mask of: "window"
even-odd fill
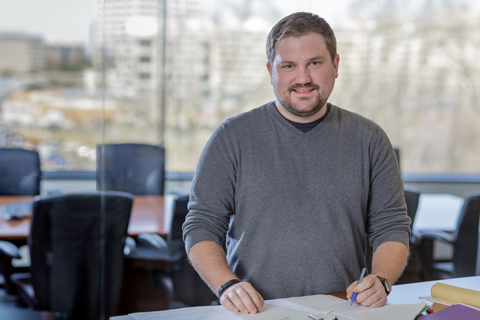
[[[151,62],[151,57],[147,56],[141,56],[140,58],[140,62],[147,63]]]
[[[409,1],[398,6],[387,1],[340,0],[333,5],[314,1],[240,1],[166,0],[168,9],[164,12],[163,0],[117,1],[96,1],[93,10],[90,2],[79,2],[72,7],[60,3],[57,9],[32,1],[32,11],[50,18],[41,20],[58,21],[63,27],[53,29],[38,19],[29,19],[24,6],[10,0],[0,4],[0,120],[0,145],[36,148],[41,152],[44,170],[95,170],[95,153],[85,152],[101,142],[139,142],[166,145],[168,171],[193,172],[201,151],[213,131],[226,119],[275,99],[266,67],[265,41],[270,28],[282,17],[294,11],[312,11],[324,16],[336,32],[340,62],[339,77],[330,101],[338,106],[361,114],[377,122],[387,131],[393,145],[401,149],[402,171],[409,173],[480,173],[480,143],[477,126],[480,121],[479,82],[480,76],[476,61],[480,48],[480,6],[476,1],[456,0],[447,2]],[[21,104],[24,114],[11,110]]]

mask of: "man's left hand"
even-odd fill
[[[361,283],[357,285],[357,281],[353,282],[347,289],[347,299],[351,299],[354,292],[357,292],[355,303],[359,304],[363,306],[372,307],[380,307],[384,305],[387,301],[387,295],[384,287],[380,280],[376,275],[371,274],[366,276]]]

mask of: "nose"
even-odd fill
[[[298,84],[307,84],[311,82],[310,70],[306,67],[302,67],[304,68],[298,68],[297,79],[296,78]]]

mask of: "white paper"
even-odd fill
[[[352,307],[348,301],[327,295],[312,295],[314,296],[297,297],[285,299],[268,300],[266,301],[262,312],[254,315],[238,313],[234,313],[221,306],[211,306],[186,308],[155,312],[135,313],[129,315],[136,320],[159,320],[163,319],[174,320],[197,320],[201,319],[212,320],[236,320],[243,319],[266,320],[309,320],[308,315],[311,314],[318,318],[322,317],[326,320],[332,320],[336,317],[340,320],[398,320],[413,319],[424,307],[423,303],[400,305],[386,305],[380,308],[374,308],[364,307],[354,304]]]

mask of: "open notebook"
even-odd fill
[[[262,312],[254,315],[234,313],[221,306],[208,306],[189,308],[185,308],[154,312],[134,313],[129,315],[135,320],[158,320],[162,319],[177,320],[195,320],[199,319],[220,320],[239,320],[243,319],[268,320],[309,320],[313,318],[319,319],[330,320],[337,318],[339,320],[397,320],[414,319],[426,305],[422,303],[399,305],[386,305],[380,308],[370,308],[357,305],[351,305],[349,301],[327,295],[311,295],[313,296],[296,297],[292,298],[269,300],[266,301]]]

